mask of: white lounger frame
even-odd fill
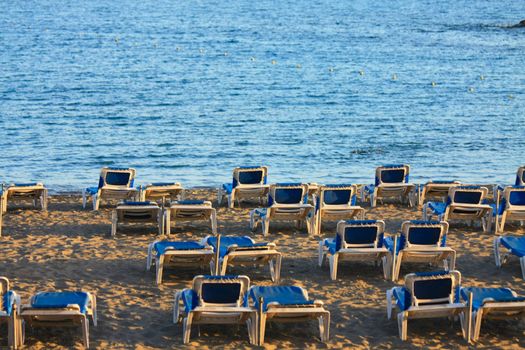
[[[93,204],[93,210],[98,210],[102,199],[111,200],[126,200],[135,199],[139,196],[139,191],[131,186],[136,174],[136,170],[132,168],[124,169],[115,169],[106,167],[101,169],[100,177],[102,178],[104,183],[102,187],[99,188],[97,193],[91,196]],[[129,173],[130,175],[127,185],[110,185],[106,183],[106,176],[108,172],[117,173]],[[87,199],[90,195],[85,188],[83,191],[83,208],[85,208],[87,203]]]
[[[265,339],[266,323],[269,321],[283,323],[292,323],[303,322],[313,320],[317,320],[319,325],[320,340],[325,343],[329,341],[330,319],[330,312],[324,308],[324,302],[315,299],[312,305],[280,305],[279,303],[273,302],[267,304],[267,311],[258,312],[259,322],[258,341],[258,345],[263,346]],[[301,288],[303,294],[306,300],[309,300],[307,291],[303,288]]]
[[[164,216],[161,208],[154,202],[147,205],[127,205],[124,203],[118,205],[112,212],[112,221],[111,236],[113,237],[117,235],[118,224],[135,223],[152,223],[158,225],[158,234],[161,235],[164,231]],[[149,216],[149,218],[145,218],[145,216]]]
[[[365,216],[365,209],[356,205],[352,205],[352,198],[357,195],[357,186],[353,185],[351,186],[338,187],[326,186],[321,186],[318,191],[319,199],[319,208],[316,208],[316,211],[314,223],[314,232],[320,236],[322,229],[322,220],[342,220],[359,219],[363,220]],[[349,203],[344,204],[339,204],[331,205],[323,203],[326,190],[330,191],[345,190],[351,191]]]
[[[246,324],[251,345],[257,343],[257,312],[254,308],[242,306],[244,297],[249,287],[250,281],[247,276],[237,276],[236,278],[241,284],[240,296],[236,303],[232,304],[219,304],[205,303],[201,297],[201,289],[202,285],[206,280],[204,276],[199,275],[193,278],[193,290],[197,291],[199,298],[199,306],[190,312],[186,313],[182,304],[182,291],[176,292],[174,300],[173,323],[183,322],[183,343],[186,344],[190,342],[191,326],[195,324]],[[221,283],[221,280],[215,280],[214,283]],[[222,283],[231,283],[228,279]]]
[[[506,206],[502,215],[501,216],[497,215],[493,216],[494,223],[496,232],[503,232],[507,220],[516,220],[520,221],[520,225],[523,226],[525,222],[525,205],[512,205],[510,202],[510,198],[511,192],[525,192],[525,188],[514,188],[511,186],[505,188],[503,193],[503,197],[506,201]]]
[[[173,183],[175,184],[161,186],[157,186],[150,184],[140,188],[140,201],[147,201],[152,200],[167,199],[171,201],[182,200],[183,198],[184,189],[180,183]]]
[[[158,258],[154,248],[156,243],[161,241],[154,241],[148,245],[148,250],[146,266],[146,270],[149,271],[154,264],[156,268],[156,284],[159,285],[162,283],[164,268],[174,266],[208,267],[214,255],[212,247],[207,247],[200,249],[187,249],[182,250],[172,249],[167,250]]]
[[[397,281],[399,278],[400,269],[403,262],[418,263],[428,263],[434,265],[443,264],[444,270],[455,270],[456,255],[456,251],[449,247],[444,247],[440,246],[441,238],[448,233],[449,224],[443,220],[438,224],[425,224],[425,226],[432,227],[441,226],[441,232],[440,237],[436,246],[410,244],[407,238],[405,248],[401,250],[397,256],[391,252],[388,256],[388,271],[393,273],[391,277],[393,281]],[[421,227],[421,224],[414,224],[409,221],[405,221],[402,225],[401,230],[401,235],[407,237],[411,226]],[[392,238],[396,240],[399,236],[397,235]]]
[[[490,232],[491,227],[493,207],[487,204],[474,204],[455,203],[454,200],[456,192],[481,192],[480,203],[485,199],[488,193],[488,189],[485,187],[480,187],[477,189],[462,188],[457,186],[450,189],[448,197],[452,199],[452,203],[447,206],[445,213],[438,216],[438,220],[448,222],[451,220],[465,220],[470,221],[471,225],[474,220],[480,220],[484,232]],[[422,213],[423,211],[423,220],[431,220],[433,216],[432,210],[429,208],[429,204],[428,202],[423,205]]]
[[[501,243],[502,236],[498,236],[494,238],[494,242],[493,247],[494,251],[495,263],[497,268],[501,268],[503,264],[507,262],[508,258],[514,254],[509,253],[507,250]],[[520,258],[519,257],[520,266],[522,274],[522,277],[525,281],[525,256]],[[506,250],[502,250],[503,247]]]
[[[22,333],[20,328],[20,324],[18,321],[18,314],[20,309],[21,303],[19,294],[14,293],[15,303],[11,315],[7,315],[5,311],[1,311],[2,308],[0,307],[0,324],[7,323],[8,335],[8,347],[11,347],[15,349],[21,346]],[[9,284],[9,280],[5,277],[0,277],[0,306],[3,304],[3,298],[4,294],[10,290]]]
[[[23,329],[25,326],[34,327],[51,327],[55,326],[58,327],[79,325],[82,329],[83,341],[83,345],[87,350],[89,347],[89,318],[91,318],[94,326],[97,326],[97,318],[96,297],[93,293],[88,293],[89,297],[89,302],[86,314],[81,313],[78,305],[69,305],[64,308],[35,308],[31,307],[31,303],[26,305],[22,305],[20,313],[20,317],[23,321]],[[22,345],[26,340],[22,339]],[[25,330],[21,333],[25,334]],[[31,302],[33,301],[33,295]]]
[[[232,245],[228,247],[228,254],[219,260],[220,271],[220,275],[226,275],[227,269],[230,266],[252,267],[268,265],[272,281],[278,283],[280,280],[282,261],[282,254],[276,248],[276,243],[269,243],[265,246],[247,247],[240,247],[236,245]],[[212,274],[214,273],[215,263],[215,255],[210,262],[210,270]],[[205,244],[209,236],[202,240],[202,244]],[[255,243],[253,239],[251,243]]]
[[[30,186],[21,186],[11,185],[5,188],[3,192],[2,199],[2,204],[1,206],[4,213],[8,210],[8,202],[11,200],[31,200],[35,209],[39,201],[42,210],[47,210],[48,200],[48,191],[42,183],[38,183]]]
[[[238,167],[233,170],[233,178],[237,179],[237,184],[235,188],[232,188],[231,194],[226,194],[222,187],[219,187],[218,192],[218,205],[221,206],[225,195],[227,198],[229,208],[234,208],[236,200],[239,206],[242,199],[249,198],[259,198],[261,205],[262,205],[268,194],[269,189],[269,185],[264,183],[264,179],[267,178],[268,170],[268,166],[259,166],[261,167],[246,168]],[[262,171],[261,183],[255,184],[242,184],[239,180],[240,174],[243,172],[253,172],[256,171]]]
[[[405,276],[405,286],[410,292],[412,296],[412,305],[407,310],[399,312],[397,316],[399,335],[402,341],[407,340],[408,322],[409,319],[435,318],[459,316],[462,330],[463,337],[466,339],[467,336],[466,303],[454,303],[456,286],[461,285],[461,274],[457,271],[449,271],[449,275],[453,277],[453,284],[452,289],[453,291],[447,299],[435,300],[437,299],[425,300],[419,300],[413,296],[414,282],[420,280],[440,278],[442,276],[416,276],[416,274],[410,274]],[[391,319],[393,308],[397,306],[393,297],[393,288],[387,291],[387,318]],[[443,304],[432,304],[439,301],[443,302]]]
[[[386,247],[378,247],[379,242],[376,240],[373,245],[365,244],[349,244],[345,242],[345,228],[349,226],[356,226],[356,225],[348,224],[344,220],[337,223],[337,235],[340,236],[343,247],[333,255],[330,252],[329,248],[324,245],[324,240],[319,241],[318,254],[318,264],[321,268],[326,256],[329,262],[331,280],[337,280],[338,265],[340,261],[356,261],[360,262],[367,261],[373,261],[377,264],[382,263],[383,275],[386,279],[388,275],[386,259],[388,255],[388,251]],[[378,231],[377,238],[382,233],[384,233],[385,226],[385,222],[381,220],[378,220],[374,223],[363,225],[358,225],[360,227],[378,227]]]
[[[314,215],[310,219],[309,215],[315,208],[309,204],[281,204],[275,201],[272,205],[266,208],[266,215],[262,218],[257,211],[259,209],[255,209],[250,212],[250,227],[252,231],[256,230],[259,223],[261,223],[263,236],[266,236],[269,232],[270,221],[296,221],[296,228],[301,228],[303,222],[306,223],[308,234],[311,234],[313,225]],[[301,187],[303,192],[302,199],[308,192],[308,184],[302,184],[298,186],[279,186],[273,183],[270,187],[270,195],[275,199],[275,190],[283,188],[296,188]]]
[[[177,222],[184,221],[201,221],[205,220],[210,222],[211,229],[214,236],[217,232],[217,222],[216,209],[212,207],[212,203],[205,200],[203,204],[180,204],[177,202],[172,203],[170,207],[165,209],[164,212],[165,233],[170,236],[171,232],[171,226]]]

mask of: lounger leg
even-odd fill
[[[210,217],[212,232],[215,236],[217,233],[217,226],[216,211],[214,210],[212,210]]]
[[[499,232],[503,232],[504,231],[504,227],[506,222],[507,212],[505,211],[501,217],[500,222],[498,229]]]
[[[282,259],[282,255],[278,255],[276,259],[275,260],[275,265],[274,269],[275,273],[275,283],[279,283],[281,275]]]
[[[81,317],[81,324],[83,336],[83,340],[84,346],[86,349],[89,349],[89,323],[87,319],[88,318],[83,317],[82,319]]]
[[[87,208],[86,207],[87,199],[87,192],[88,191],[84,190],[82,192],[82,201],[83,209]]]
[[[389,319],[390,321],[392,314],[392,305],[393,307],[392,300],[393,293],[392,289],[388,289],[386,293],[387,311],[387,319]]]
[[[456,258],[456,254],[455,250],[452,254],[451,252],[450,259],[450,267],[449,265],[450,270],[455,270]]]
[[[333,255],[329,256],[330,270],[331,281],[332,280],[336,280],[337,278],[338,260],[338,254],[336,253]]]
[[[111,232],[111,236],[114,237],[116,236],[118,221],[118,216],[116,210],[113,210],[112,213],[112,223]]]
[[[388,267],[387,260],[386,256],[382,256],[380,261],[381,267],[382,265],[383,275],[384,279],[388,279]]]
[[[422,207],[422,219],[426,221],[428,220],[428,212],[427,214],[428,203],[425,203]]]
[[[494,244],[493,244],[495,263],[497,268],[501,268],[501,258],[499,249],[500,243],[500,237],[495,237],[494,240]]]
[[[16,328],[16,315],[12,314],[8,322],[8,346],[14,348],[15,350],[17,345]]]
[[[330,313],[326,313],[318,318],[319,324],[320,336],[321,342],[325,342],[324,343],[328,342],[329,336],[330,317]]]
[[[164,259],[164,255],[162,255],[156,259],[156,281],[157,285],[160,285],[162,283],[163,269]]]
[[[400,312],[397,317],[398,321],[399,335],[401,339],[401,340],[406,341],[407,339],[407,335],[408,321],[406,312]]]
[[[324,245],[324,241],[322,239],[319,243],[318,252],[318,266],[321,267],[324,261],[325,255]]]
[[[217,192],[217,197],[218,207],[220,207],[222,203],[223,195],[222,188],[219,188]]]
[[[179,314],[180,316],[179,309],[180,300],[182,293],[181,291],[175,293],[173,309],[173,317],[172,322],[175,324],[179,322]]]
[[[192,323],[193,313],[190,312],[184,319],[183,322],[183,343],[185,344],[189,343],[190,339],[191,331],[191,327]]]
[[[481,309],[474,313],[473,312],[474,325],[474,330],[472,336],[472,341],[474,341],[474,342],[478,340],[480,335],[481,322],[482,320],[483,310]]]
[[[100,195],[96,194],[92,196],[93,204],[93,210],[95,210],[95,211],[99,209],[100,199],[99,201],[99,196]]]
[[[262,224],[263,236],[267,236],[269,232],[269,226],[270,220],[266,217],[262,219]]]
[[[223,261],[219,260],[220,271],[220,275],[223,276],[226,274],[228,263],[228,258],[227,256],[222,260]]]
[[[399,278],[400,271],[401,265],[403,258],[403,251],[399,252],[399,253],[394,261],[395,261],[395,267],[394,272],[393,281],[397,281]]]
[[[235,205],[235,189],[232,189],[232,193],[227,197],[228,199],[228,208],[233,209]]]
[[[264,312],[261,314],[259,314],[260,319],[259,322],[259,329],[258,340],[259,346],[262,346],[264,343],[265,338],[266,320],[266,315]]]
[[[169,236],[171,234],[170,209],[166,209],[165,212],[164,216],[165,230],[165,234]]]
[[[521,269],[522,273],[522,277],[525,281],[525,257],[521,257],[520,260]]]
[[[257,326],[257,317],[256,313],[252,313],[247,320],[246,323],[248,330],[249,340],[250,344],[255,345],[257,345],[258,340],[257,339],[256,324]]]
[[[251,211],[250,212],[250,229],[254,232],[257,226],[257,222],[255,218],[255,211],[253,210]]]

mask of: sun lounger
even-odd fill
[[[522,274],[523,279],[525,279],[525,237],[499,236],[501,237],[495,237],[494,242],[494,252],[496,267],[501,268],[502,264],[505,263],[510,255],[513,255],[519,258]]]
[[[525,297],[519,296],[512,290],[508,288],[492,288],[466,287],[461,289],[461,297],[466,303],[469,299],[469,294],[472,293],[472,320],[471,324],[473,328],[471,335],[472,341],[478,341],[480,334],[482,319],[500,319],[521,321],[525,316]]]
[[[278,252],[274,243],[255,243],[249,236],[227,236],[221,235],[219,256],[220,262],[220,274],[225,276],[228,266],[236,266],[251,267],[260,266],[268,264],[272,281],[278,282],[280,278],[282,254]],[[217,237],[213,236],[208,236],[202,241],[207,245],[212,247],[215,252],[217,248]],[[214,266],[215,263],[214,258],[210,266]]]
[[[362,200],[365,201],[367,196],[369,198],[371,207],[375,207],[378,199],[382,201],[382,198],[399,198],[403,202],[407,202],[409,206],[413,206],[416,199],[415,185],[409,182],[409,177],[410,169],[409,165],[399,164],[401,165],[389,165],[381,166],[376,169],[375,184],[364,186],[362,190]]]
[[[357,193],[357,187],[354,185],[349,185],[341,184],[339,185],[325,185],[320,187],[319,190],[315,205],[315,224],[314,229],[317,235],[322,233],[322,220],[339,220],[364,219],[365,211],[362,207],[356,205]]]
[[[286,221],[295,221],[298,228],[300,228],[302,223],[306,223],[308,235],[311,233],[313,213],[313,206],[307,203],[308,185],[299,183],[280,183],[271,185],[268,197],[268,208],[256,208],[250,212],[250,227],[254,232],[261,222],[263,235],[268,235],[270,222],[279,220]]]
[[[155,201],[162,200],[166,199],[170,201],[182,200],[182,197],[184,189],[180,183],[151,183],[140,187],[140,201]]]
[[[506,221],[511,220],[519,220],[521,225],[523,225],[525,221],[525,186],[509,186],[504,189],[502,200],[497,208],[493,204],[493,218],[496,232],[503,232],[504,230]]]
[[[392,279],[395,282],[399,277],[400,269],[403,262],[437,264],[442,263],[445,270],[455,270],[456,251],[451,248],[446,246],[446,238],[448,230],[448,223],[435,221],[419,221],[415,220],[402,222],[401,235],[385,238],[385,244],[390,253],[388,257],[388,271],[393,272]],[[394,240],[397,240],[395,254],[394,251]]]
[[[33,327],[51,327],[80,326],[82,329],[84,347],[89,349],[89,318],[91,318],[94,326],[97,325],[96,299],[94,295],[84,291],[78,292],[67,291],[63,292],[40,292],[32,296],[30,303],[21,307],[20,316],[24,321],[25,326]]]
[[[476,186],[458,186],[450,188],[449,192],[447,202],[428,202],[423,205],[423,220],[430,220],[434,215],[437,216],[439,221],[449,221],[455,219],[472,221],[477,220],[481,221],[484,232],[490,231],[493,209],[491,205],[485,204],[485,200],[488,190],[486,187]]]
[[[525,186],[525,166],[522,166],[518,168],[516,178],[515,185],[518,186]]]
[[[238,167],[233,170],[233,178],[232,183],[223,184],[221,188],[218,191],[218,205],[222,205],[223,197],[226,196],[228,201],[228,207],[233,208],[236,200],[240,206],[240,200],[247,198],[259,198],[261,202],[267,197],[269,187],[267,184],[268,167],[264,166],[244,166],[242,167]]]
[[[7,332],[8,346],[16,349],[20,344],[22,336],[18,320],[18,315],[20,308],[20,297],[17,293],[10,289],[9,280],[4,277],[0,277],[0,324],[7,323]]]
[[[158,286],[162,281],[164,267],[171,266],[177,266],[204,267],[208,268],[213,257],[213,249],[197,242],[177,241],[155,241],[148,245],[148,252],[146,265],[146,269],[150,270],[152,265],[156,265],[156,282]]]
[[[178,292],[175,294],[173,318],[174,323],[182,322],[183,326],[183,343],[186,344],[190,341],[191,325],[196,324],[246,324],[251,345],[256,344],[257,338],[257,330],[256,323],[257,315],[256,310],[248,305],[246,294],[250,286],[250,279],[246,276],[203,276],[201,275],[194,278],[192,288],[188,288]]]
[[[86,208],[87,199],[90,198],[93,202],[93,210],[98,210],[101,199],[110,200],[134,200],[138,196],[139,191],[133,187],[136,171],[132,168],[116,168],[106,167],[101,169],[98,187],[94,187],[86,188],[83,192],[83,207]]]
[[[8,203],[11,201],[25,201],[29,200],[32,201],[33,207],[36,208],[38,202],[42,210],[47,210],[48,195],[48,191],[42,183],[15,183],[4,188],[2,195],[2,207],[4,214],[8,208]]]
[[[258,312],[259,322],[259,328],[258,343],[261,347],[264,343],[266,325],[267,321],[289,323],[303,322],[317,319],[319,327],[321,342],[328,342],[329,337],[330,319],[330,312],[324,308],[324,304],[322,301],[309,299],[307,291],[301,287],[295,286],[252,286],[249,291],[249,295]]]
[[[383,264],[383,274],[386,279],[387,275],[386,265],[384,260],[389,251],[384,247],[383,240],[385,224],[382,220],[357,220],[355,221],[340,221],[337,226],[337,233],[335,238],[331,239],[325,239],[319,242],[319,266],[322,266],[326,256],[328,258],[330,267],[330,275],[332,280],[336,281],[339,261],[351,260],[352,261],[372,261]]]
[[[144,202],[136,202],[125,201],[117,205],[112,212],[112,223],[111,236],[113,237],[117,234],[118,224],[137,223],[151,223],[158,226],[159,235],[163,234],[163,215],[162,210],[157,203],[148,201]]]
[[[430,318],[451,317],[460,316],[463,337],[466,337],[466,321],[465,317],[466,305],[460,301],[459,290],[461,283],[461,274],[457,271],[438,271],[440,272],[420,273],[413,273],[405,276],[405,283],[404,287],[395,287],[387,291],[387,315],[390,320],[394,306],[400,310],[397,316],[399,335],[402,340],[407,340],[408,319],[413,319]]]
[[[213,234],[217,234],[217,225],[216,210],[212,207],[212,203],[210,201],[194,200],[184,200],[182,201],[178,201],[171,203],[170,207],[165,209],[165,229],[168,236],[171,232],[171,223],[174,223],[184,221],[204,221],[202,220],[210,221],[211,228]]]

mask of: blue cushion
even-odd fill
[[[314,302],[305,298],[300,287],[294,286],[257,286],[251,288],[249,294],[258,310],[259,306],[259,299],[263,297],[263,311],[268,311],[268,303],[276,302],[282,305],[312,305]]]
[[[12,291],[7,291],[3,296],[3,311],[4,311],[8,314],[6,315],[11,315],[12,309],[13,311],[13,306],[15,302],[15,293]]]
[[[428,184],[451,184],[455,183],[456,180],[432,180],[428,182],[426,183]]]
[[[107,172],[106,175],[105,183],[109,185],[123,186],[127,186],[130,180],[131,173],[113,172]]]
[[[235,245],[239,247],[243,247],[247,248],[252,247],[260,247],[269,245],[265,242],[261,243],[254,243],[249,236],[221,236],[220,245],[220,249],[219,253],[221,258],[228,254],[228,247]],[[217,249],[217,236],[210,236],[206,239],[208,244],[213,247],[214,251]]]
[[[225,282],[216,283],[204,281],[201,288],[201,297],[204,302],[221,304],[236,303],[240,297],[241,289],[241,283],[237,281],[231,281],[231,283],[223,283]],[[208,280],[213,281],[213,278]]]
[[[241,184],[258,184],[263,182],[263,171],[261,170],[257,170],[255,171],[243,171],[239,172],[238,176],[240,185]]]
[[[444,278],[442,279],[437,279],[419,280],[414,282],[413,292],[415,297],[419,299],[435,299],[447,297],[450,295],[452,288],[452,278]]]
[[[525,206],[525,191],[511,191],[509,197],[509,203],[512,205]]]
[[[345,228],[344,237],[346,244],[373,244],[377,237],[378,231],[378,227],[374,226],[350,226]],[[342,249],[342,243],[338,234],[336,237],[336,246],[337,250]],[[383,243],[383,238],[379,236],[378,247],[382,247]]]
[[[439,243],[441,246],[445,246],[446,238],[445,234],[441,242],[438,242],[440,237],[441,229],[440,227],[432,227],[416,226],[414,227],[410,227],[408,231],[408,240],[411,244],[424,245],[435,245]]]
[[[404,183],[405,181],[405,170],[403,169],[394,169],[392,170],[382,170],[380,173],[380,179],[382,183]],[[375,184],[377,185],[381,182],[379,182]]]
[[[328,238],[323,240],[323,244],[329,249],[330,253],[331,254],[333,255],[338,251],[336,242],[336,238]]]
[[[86,193],[91,194],[89,195],[94,195],[98,193],[99,188],[97,187],[89,187],[85,189]]]
[[[455,203],[466,204],[479,204],[481,201],[482,192],[470,192],[456,191],[454,195],[454,201]]]
[[[273,202],[268,204],[271,205],[275,202],[281,204],[299,204],[303,203],[303,192],[302,188],[277,188],[275,191],[275,198],[271,198]]]
[[[405,240],[404,236],[397,236],[396,249],[396,255],[399,254],[400,250],[404,249],[406,243]],[[391,252],[393,252],[394,246],[394,237],[392,236],[387,236],[389,237],[385,237],[383,241],[386,248]]]
[[[170,186],[177,185],[177,183],[169,182],[159,182],[157,183],[151,183],[145,186],[145,188],[152,186],[159,186],[157,187]]]
[[[375,186],[376,185],[372,185],[372,184],[370,185],[366,185],[364,188],[365,192],[369,192],[367,193],[372,194],[374,192]]]
[[[439,225],[440,223],[440,221],[434,220],[410,220],[410,223],[417,225]]]
[[[79,305],[81,313],[85,313],[87,310],[89,299],[88,293],[84,292],[73,292],[68,291],[64,292],[41,292],[36,294],[32,299],[31,307],[36,308],[64,308],[70,305]]]
[[[124,205],[133,206],[147,206],[152,204],[152,202],[148,201],[124,201],[123,203]]]
[[[507,288],[490,288],[470,287],[466,287],[461,289],[461,296],[463,300],[468,301],[470,292],[474,293],[473,294],[472,306],[474,310],[478,310],[479,308],[483,306],[483,300],[488,298],[492,298],[497,302],[514,302],[525,301],[525,297],[514,297],[511,290]]]
[[[167,250],[195,250],[204,249],[205,246],[196,242],[191,242],[179,241],[175,242],[171,241],[159,241],[154,244],[154,248],[157,253],[157,256],[163,255]]]
[[[366,226],[364,225],[369,225],[377,223],[377,220],[346,220],[345,222],[346,224],[357,225],[361,225]]]
[[[39,184],[37,183],[14,183],[14,184],[10,186],[15,187],[26,187],[35,186]]]
[[[226,183],[222,185],[223,190],[228,194],[231,194],[232,193],[232,189],[233,189],[232,183]]]
[[[183,302],[185,308],[185,312],[188,313],[193,310],[198,306],[199,302],[199,300],[197,292],[191,289],[186,289],[182,291],[181,298]]]
[[[395,299],[397,305],[400,310],[403,311],[407,310],[411,305],[411,296],[408,290],[404,287],[394,287],[393,290],[393,296]]]
[[[181,200],[176,202],[176,203],[182,205],[200,205],[204,204],[204,200]]]
[[[500,239],[501,244],[511,251],[512,254],[520,258],[525,256],[525,237],[520,237],[504,236],[506,237],[501,237],[501,241]]]
[[[447,206],[447,204],[442,202],[428,202],[428,208],[430,208],[434,214],[439,215],[441,215],[445,213]]]
[[[350,197],[352,191],[350,190],[325,190],[324,193],[324,204],[331,205],[338,205],[347,204],[352,201]]]
[[[506,207],[506,203],[505,199],[502,199],[501,203],[500,201],[500,205],[498,208],[496,203],[493,203],[489,204],[492,208],[492,216],[501,215],[502,215]]]

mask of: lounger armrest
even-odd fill
[[[313,303],[316,306],[322,307],[324,306],[324,302],[320,300],[314,300]]]

